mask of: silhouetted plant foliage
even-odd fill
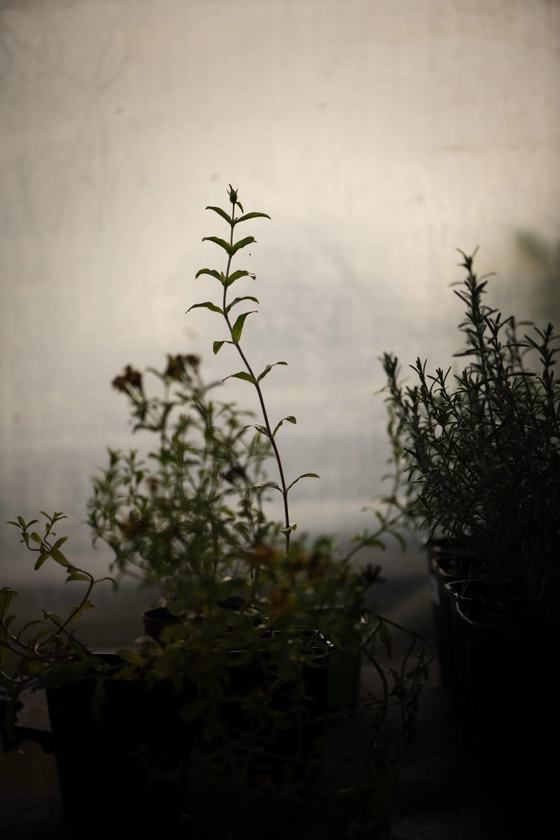
[[[90,526],[96,542],[101,539],[114,551],[114,565],[121,573],[138,575],[145,585],[160,587],[166,605],[184,611],[204,601],[204,581],[213,581],[214,597],[225,599],[234,592],[241,566],[244,574],[256,549],[274,537],[275,525],[266,520],[261,507],[264,490],[262,467],[271,447],[247,425],[248,415],[232,404],[211,399],[217,383],[207,386],[202,380],[197,356],[169,356],[164,371],[149,369],[147,374],[160,383],[160,394],[148,392],[147,377],[129,366],[112,384],[128,397],[136,434],[148,433],[156,441],[143,458],[135,448],[127,453],[109,449],[109,467],[93,479],[94,492],[88,504]]]
[[[458,539],[465,549],[477,552],[482,559],[484,576],[503,580],[503,588],[528,597],[530,611],[542,616],[557,614],[560,579],[558,556],[560,545],[560,384],[554,373],[559,339],[550,323],[544,330],[526,322],[518,325],[513,316],[506,318],[483,302],[489,274],[479,279],[473,271],[473,256],[463,255],[467,276],[456,293],[466,306],[465,320],[459,325],[467,346],[455,355],[468,360],[463,372],[451,376],[451,369],[437,368],[434,374],[427,373],[427,363],[419,360],[411,367],[419,384],[403,387],[397,357],[386,353],[381,360],[387,377],[388,405],[398,419],[398,433],[408,460],[409,479],[418,494],[413,510],[431,532]],[[519,327],[533,327],[519,338]]]
[[[267,214],[244,212],[236,190],[229,188],[230,211],[210,207],[230,226],[229,238],[207,237],[227,253],[226,271],[202,269],[222,285],[221,302],[196,304],[222,315],[229,338],[214,343],[214,353],[230,343],[239,355],[245,368],[233,375],[255,387],[264,422],[254,424],[236,405],[214,399],[216,385],[204,384],[197,356],[168,356],[165,368],[142,373],[129,365],[112,383],[128,399],[135,434],[149,436],[148,452],[109,450],[109,465],[95,477],[87,512],[94,541],[103,540],[115,553],[111,570],[117,577],[133,573],[143,584],[159,586],[166,604],[178,621],[165,628],[158,640],[143,636],[139,649],[119,651],[121,665],[109,665],[78,640],[71,626],[92,603],[93,588],[104,580],[73,564],[61,550],[66,537],[55,539],[54,527],[64,514],[47,515],[43,535],[21,517],[12,522],[26,547],[37,554],[36,570],[49,560],[64,568],[67,581],[84,585],[84,596],[66,618],[49,612],[19,628],[9,609],[17,594],[11,587],[0,590],[0,686],[12,697],[11,724],[18,694],[29,686],[52,686],[83,679],[95,680],[95,710],[102,718],[106,680],[142,680],[149,689],[166,682],[174,688],[183,724],[197,730],[191,759],[176,756],[163,775],[188,795],[187,806],[197,826],[222,831],[222,814],[202,807],[209,797],[228,803],[227,816],[239,826],[263,810],[280,815],[287,800],[310,810],[352,801],[357,824],[380,821],[379,791],[385,789],[392,762],[413,739],[420,690],[428,672],[424,645],[418,633],[409,633],[410,647],[400,663],[392,663],[392,628],[398,626],[371,608],[370,589],[381,580],[379,567],[371,564],[355,568],[351,560],[364,547],[383,547],[386,535],[402,541],[399,531],[409,515],[401,443],[394,425],[397,411],[389,425],[394,468],[393,487],[376,508],[377,530],[358,535],[350,553],[342,556],[331,537],[295,540],[288,502],[290,489],[310,472],[286,481],[276,435],[292,414],[270,423],[261,383],[278,361],[255,374],[240,343],[248,311],[233,317],[232,310],[252,295],[229,300],[228,289],[250,272],[230,269],[234,255],[255,240],[250,236],[234,241],[236,225]],[[373,668],[378,682],[366,697],[372,745],[362,774],[317,780],[323,722],[340,714],[326,709],[326,672],[330,659],[344,650],[363,655]],[[270,521],[263,510],[264,494],[272,489],[282,495],[284,522]],[[139,737],[138,756],[160,775],[161,764]],[[270,482],[263,471],[267,457],[277,466],[278,481]],[[147,379],[158,386],[154,395]]]

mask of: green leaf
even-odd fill
[[[226,343],[231,344],[233,344],[233,342],[228,340],[226,341],[214,341],[213,344],[213,351],[214,355],[216,355],[224,344]]]
[[[44,552],[40,553],[39,557],[34,566],[34,570],[38,570],[51,555],[50,552]]]
[[[251,424],[253,428],[255,428],[257,431],[265,436],[270,439],[270,434],[266,426],[256,423],[255,424]]]
[[[96,606],[89,600],[85,600],[82,604],[78,606],[72,614],[71,618],[71,622],[75,622],[81,615],[85,610],[90,609]]]
[[[143,659],[140,653],[133,651],[125,649],[117,650],[117,655],[126,662],[137,665],[143,665]]]
[[[272,218],[268,214],[257,212],[251,212],[242,216],[235,220],[235,224],[254,218],[262,217],[270,220]]]
[[[30,641],[30,644],[33,648],[41,638],[45,636],[52,636],[58,632],[58,628],[49,627],[45,627],[36,633]]]
[[[382,541],[375,537],[362,537],[359,535],[353,536],[351,541],[357,543],[361,543],[363,547],[377,547],[385,549],[385,545]]]
[[[8,587],[4,587],[0,592],[0,618],[4,617],[8,609],[11,602],[14,597],[18,597],[17,591]]]
[[[196,273],[195,278],[196,280],[200,276],[205,274],[213,277],[222,282],[221,274],[216,270],[212,270],[207,268],[203,268]]]
[[[25,630],[32,626],[39,624],[45,624],[45,621],[42,619],[35,619],[28,622],[24,625],[23,630]]]
[[[242,314],[238,317],[232,329],[231,335],[234,343],[238,344],[241,338],[245,321],[248,316],[255,313],[257,311],[250,311]]]
[[[231,216],[225,212],[222,208],[215,206],[208,206],[204,209],[211,210],[215,212],[219,215],[231,226],[233,226],[233,220]],[[235,220],[238,221],[240,220]]]
[[[277,483],[273,482],[265,482],[263,483],[257,483],[252,485],[251,489],[262,489],[270,487],[276,489],[282,493],[281,487]]]
[[[284,418],[280,421],[279,422],[275,428],[273,433],[273,437],[274,437],[279,429],[283,424],[285,421],[293,424],[297,424],[297,419],[293,416],[289,416]]]
[[[256,242],[255,238],[252,236],[248,236],[239,241],[234,243],[232,247],[228,246],[229,250],[228,252],[233,256],[236,252],[249,245]]]
[[[70,564],[66,558],[63,553],[53,547],[49,555],[58,563],[63,566],[68,567]]]
[[[32,540],[40,545],[42,545],[42,539],[37,532],[32,532],[30,536]]]
[[[113,675],[113,679],[116,679],[124,681],[129,681],[137,678],[138,672],[138,666],[133,664],[129,664],[121,668]]]
[[[62,624],[60,617],[56,614],[52,612],[43,611],[44,616],[52,621],[59,626]]]
[[[91,579],[87,575],[77,572],[70,572],[65,582],[80,581],[84,581],[89,582]]]
[[[232,256],[234,252],[233,248],[225,240],[218,237],[212,236],[204,237],[202,241],[210,241],[218,245],[225,250],[228,255]]]
[[[209,301],[201,303],[199,303],[192,306],[187,310],[187,313],[196,308],[206,308],[214,312],[216,312],[222,315],[224,314],[223,310],[219,307],[213,303]]]
[[[303,478],[309,477],[310,478],[320,478],[320,476],[314,473],[306,473],[301,475],[297,478],[288,486],[287,491],[289,491],[297,482]]]
[[[253,273],[249,272],[245,270],[237,270],[230,275],[225,279],[224,286],[228,287],[241,278],[247,276],[254,280],[257,276]]]
[[[284,361],[280,361],[275,363],[267,365],[265,368],[257,378],[257,381],[260,382],[270,371],[274,366],[281,365],[287,366],[288,363]]]
[[[243,296],[237,297],[226,307],[226,314],[236,305],[241,302],[245,300],[250,300],[258,304],[259,302],[257,298],[253,296]]]
[[[19,662],[19,669],[20,673],[26,676],[32,677],[36,676],[42,672],[46,668],[46,663],[34,661],[28,659],[24,657],[22,657]]]
[[[54,545],[53,549],[59,549],[61,545],[62,545],[68,540],[68,536],[64,536],[60,538],[59,538]]]
[[[235,378],[246,381],[250,382],[251,384],[255,384],[255,379],[248,373],[244,371],[241,371],[226,377],[221,381],[225,382],[228,378]]]

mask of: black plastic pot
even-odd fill
[[[472,719],[468,669],[465,642],[465,628],[459,617],[457,610],[457,605],[462,597],[468,597],[474,583],[462,580],[445,584],[444,590],[447,610],[449,617],[449,642],[452,653],[449,665],[449,681],[448,688],[453,714],[460,720],[463,745],[470,754],[474,756],[476,748]]]
[[[105,679],[103,683],[106,696],[97,719],[93,707],[96,679],[88,677],[46,691],[63,809],[68,816],[89,821],[116,821],[136,819],[171,819],[179,817],[183,809],[184,792],[164,778],[170,773],[177,783],[180,763],[188,761],[192,750],[194,726],[181,723],[177,709],[192,698],[178,697],[169,683],[160,683],[150,690],[142,680],[129,681]],[[123,663],[114,655],[103,655],[103,660],[109,664]]]
[[[349,645],[335,651],[329,659],[328,672],[328,695],[327,708],[333,710],[347,709],[355,708],[358,702],[361,672],[361,652],[352,650]],[[163,628],[179,623],[179,619],[175,616],[165,607],[156,607],[145,610],[142,615],[144,633],[159,642]],[[367,616],[362,616],[361,621],[366,632],[368,623]],[[333,610],[342,609],[333,606]],[[235,603],[237,609],[239,604]]]
[[[167,608],[168,607],[161,607],[149,608],[142,613],[143,626],[145,635],[150,637],[159,642],[161,633],[165,627],[179,623],[179,618],[173,615]]]
[[[428,566],[430,578],[432,606],[437,654],[439,663],[440,683],[449,690],[454,686],[455,676],[455,671],[451,623],[451,610],[448,596],[444,587],[449,583],[466,580],[477,557],[474,553],[466,552],[460,548],[458,542],[445,539],[436,539],[427,544],[428,556]]]
[[[329,710],[354,709],[358,704],[362,662],[361,649],[353,646],[351,634],[349,633],[341,638],[342,648],[334,648],[328,660],[328,698],[327,705]],[[343,606],[335,606],[331,607],[320,607],[309,612],[309,626],[314,627],[314,615],[318,613],[327,614],[341,614],[345,611]],[[362,630],[362,638],[368,631],[368,616],[365,612],[359,620]]]
[[[260,740],[266,744],[265,751],[270,755],[259,762],[273,775],[282,777],[282,768],[291,764],[296,778],[306,775],[315,762],[316,767],[320,766],[321,743],[325,728],[325,720],[315,720],[325,716],[329,706],[329,660],[325,659],[313,665],[303,665],[303,683],[308,698],[302,706],[302,720],[300,725],[289,729],[275,731],[272,725],[262,729]],[[270,690],[267,684],[267,664],[271,660],[270,646],[273,636],[281,630],[263,635],[261,648],[248,662],[237,663],[247,658],[247,650],[232,650],[229,655],[228,682],[225,691],[227,697],[245,697],[257,688],[264,692]],[[225,702],[218,707],[218,716],[227,726],[227,737],[231,739],[246,734],[254,725],[250,711],[238,703]],[[165,607],[146,610],[143,615],[145,633],[158,641],[164,627],[177,623],[177,619]],[[282,716],[293,704],[293,684],[286,682],[275,689],[272,704],[273,711]],[[351,702],[357,697],[356,666],[359,674],[359,658],[351,657],[352,682],[346,698]],[[232,598],[220,605],[230,609],[239,610],[243,605],[236,599]],[[203,753],[212,749],[211,745],[205,744],[198,729],[197,742]],[[300,633],[311,638],[316,635],[316,631],[302,627]]]
[[[316,650],[318,658],[311,664],[303,663],[301,676],[306,697],[300,704],[301,719],[297,724],[285,729],[277,727],[277,720],[293,709],[296,683],[287,681],[278,682],[269,670],[270,661],[276,661],[276,655],[271,653],[269,645],[276,643],[282,631],[274,631],[263,638],[263,643],[260,649],[250,661],[237,664],[236,660],[246,659],[247,651],[230,651],[229,680],[225,691],[226,697],[244,697],[256,689],[270,695],[270,708],[274,714],[269,723],[259,718],[259,742],[263,748],[254,766],[281,781],[288,775],[296,779],[316,776],[320,769],[325,722],[324,718],[328,708],[328,660],[320,656],[320,646],[312,644],[317,631],[302,628],[299,632],[309,640],[311,656]],[[234,738],[239,734],[244,735],[254,726],[250,710],[237,703],[230,703],[226,701],[218,707],[218,715],[227,726],[227,737]]]
[[[161,633],[164,628],[176,624],[180,623],[180,618],[172,613],[166,606],[160,606],[147,609],[142,614],[143,627],[145,635],[149,636],[159,642],[161,638]],[[233,612],[241,610],[245,604],[243,596],[233,594],[225,600],[217,603],[218,605]],[[255,616],[255,620],[259,620],[259,616]]]
[[[13,737],[9,737],[6,731],[5,726],[7,720],[7,716],[9,701],[8,694],[2,689],[0,689],[0,742],[3,752],[8,752],[15,748],[24,738],[25,732],[22,732],[20,727],[17,726],[17,720],[16,718],[15,731],[12,733]],[[16,714],[23,706],[22,702],[18,701],[15,708]]]
[[[469,601],[459,601],[456,608],[464,633],[469,691],[477,761],[481,783],[492,793],[509,799],[521,796],[526,803],[529,799],[535,808],[547,807],[557,796],[557,764],[560,745],[560,658],[558,654],[559,625],[547,623],[486,623],[469,617]]]

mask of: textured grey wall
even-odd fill
[[[540,309],[542,266],[519,247],[519,234],[536,234],[545,250],[558,242],[560,210],[560,3],[545,0],[203,0],[0,0],[0,312],[1,326],[0,515],[2,520],[41,509],[67,511],[76,557],[90,557],[89,537],[82,523],[91,472],[105,462],[104,447],[130,443],[124,403],[108,384],[126,363],[159,365],[166,351],[201,353],[210,379],[232,373],[237,363],[225,351],[214,359],[210,341],[221,336],[219,323],[200,309],[186,317],[187,306],[207,296],[204,280],[194,281],[195,271],[220,255],[202,236],[219,231],[220,221],[203,207],[224,202],[228,181],[238,187],[246,208],[269,212],[273,222],[256,222],[251,231],[259,239],[248,260],[256,273],[260,313],[246,328],[247,349],[261,362],[288,360],[265,381],[273,415],[295,413],[299,426],[287,428],[282,440],[289,472],[320,472],[323,481],[300,483],[291,503],[300,528],[348,532],[368,521],[360,509],[377,491],[386,456],[383,402],[373,392],[383,384],[377,356],[389,349],[411,363],[418,354],[443,365],[457,346],[461,308],[448,286],[461,277],[454,248],[482,245],[478,268],[500,273],[492,283],[498,303]],[[16,579],[32,564],[17,548],[16,532],[2,530],[1,583]],[[253,404],[249,386],[229,382],[226,395]],[[414,559],[394,566],[404,572]]]

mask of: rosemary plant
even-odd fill
[[[432,536],[438,532],[457,540],[463,548],[477,553],[482,558],[484,577],[500,579],[519,596],[529,596],[529,611],[542,616],[556,613],[560,588],[560,570],[557,559],[560,542],[560,384],[553,371],[559,346],[552,324],[543,329],[532,326],[532,333],[518,334],[519,326],[513,316],[504,319],[499,311],[484,304],[488,275],[479,279],[473,270],[473,256],[463,255],[467,276],[456,294],[466,305],[465,319],[459,326],[467,345],[455,356],[468,359],[464,371],[451,377],[451,369],[437,368],[434,375],[427,372],[427,363],[418,359],[412,367],[419,384],[406,388],[401,384],[398,359],[386,353],[381,360],[387,377],[388,403],[399,419],[399,432],[409,460],[409,478],[417,492],[417,515],[421,515]]]

